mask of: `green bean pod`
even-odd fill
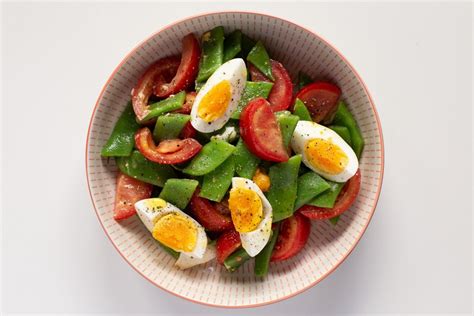
[[[251,153],[246,146],[241,137],[236,146],[235,151],[233,155],[235,162],[235,172],[241,177],[252,179],[253,176],[260,162],[260,159]]]
[[[185,100],[186,94],[185,90],[178,93],[158,102],[154,103],[149,106],[149,112],[141,122],[146,122],[151,120],[159,116],[168,112],[182,108]]]
[[[127,106],[124,111],[119,118],[108,140],[102,149],[101,154],[104,157],[109,157],[113,156],[117,157],[124,156],[129,156],[133,149],[135,144],[134,137],[135,132],[139,129],[140,125],[136,121],[135,117],[136,117],[130,102]]]
[[[242,248],[240,248],[226,258],[224,262],[224,265],[228,271],[233,272],[237,269],[244,263],[250,259],[252,257]]]
[[[170,139],[174,139],[178,138],[182,130],[186,124],[190,120],[190,116],[185,114],[169,113],[158,117],[155,126],[153,133],[154,138],[157,143],[163,140]]]
[[[183,169],[183,173],[188,174],[194,176],[201,176],[206,174],[216,169],[220,165],[234,152],[235,148],[234,146],[222,140],[216,139],[212,139],[210,142],[203,146],[201,150],[191,161],[186,168]]]
[[[326,191],[331,187],[322,177],[312,171],[310,171],[298,177],[297,195],[294,207],[294,211],[298,209],[312,200],[313,198]]]
[[[203,177],[202,186],[200,192],[200,196],[212,201],[219,202],[221,201],[227,192],[231,184],[233,175],[234,175],[235,165],[232,155],[219,166],[213,171],[207,174]]]
[[[327,183],[329,184],[330,188],[324,192],[318,195],[306,204],[325,208],[332,208],[335,204],[335,202],[337,198],[345,183],[338,183],[326,180]]]
[[[255,263],[254,272],[256,276],[263,277],[267,275],[269,267],[270,259],[278,237],[279,233],[279,225],[275,224],[275,226],[272,230],[272,235],[269,241],[265,247],[255,258]]]
[[[224,44],[224,53],[223,62],[225,62],[232,59],[238,55],[241,51],[242,33],[240,30],[235,30],[227,36],[225,37]]]
[[[286,162],[278,163],[269,168],[269,173],[271,184],[270,188],[266,195],[268,200],[272,206],[273,212],[273,222],[277,222],[291,216],[294,211],[294,204],[296,200],[297,192],[297,187],[298,173],[302,158],[301,155],[295,155]]]
[[[129,157],[117,157],[116,160],[117,165],[121,172],[122,172],[129,176],[144,182],[152,184],[161,187],[164,185],[167,179],[175,177],[176,175],[172,167],[168,165],[165,165],[152,162],[146,159],[140,152],[135,150],[131,154]]]
[[[300,99],[296,99],[296,101],[294,107],[293,114],[298,116],[301,119],[299,120],[312,121],[312,119],[309,111],[305,105]]]
[[[344,126],[348,128],[351,137],[352,147],[358,158],[360,158],[364,145],[364,140],[356,121],[352,115],[343,101],[339,101],[338,108],[334,118],[332,124],[337,125]]]
[[[266,99],[268,97],[271,90],[273,86],[273,83],[267,82],[257,82],[247,81],[244,91],[238,104],[236,109],[231,116],[232,119],[239,119],[241,112],[246,105],[252,100],[258,97],[262,97]]]
[[[256,44],[248,54],[247,61],[251,63],[267,77],[273,81],[274,79],[272,72],[272,68],[269,55],[266,50],[262,42],[258,41]]]
[[[199,82],[204,82],[222,65],[224,57],[224,30],[222,26],[218,26],[211,30],[204,33],[201,38],[202,46],[201,60],[200,61],[199,70],[196,81]]]
[[[289,112],[288,111],[284,111],[282,112],[277,112],[276,114],[277,120],[279,124],[282,136],[284,147],[288,148],[294,131],[299,120],[299,118],[297,115],[293,115]]]
[[[182,179],[172,178],[167,180],[159,196],[162,199],[176,206],[181,209],[185,209],[189,202],[191,198],[199,183],[197,180],[189,179]]]
[[[331,126],[327,126],[332,130],[335,131],[346,143],[352,147],[352,144],[350,132],[348,128],[344,126],[332,125]]]

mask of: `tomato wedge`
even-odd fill
[[[272,73],[274,77],[273,86],[267,99],[269,102],[274,112],[288,109],[292,103],[293,89],[293,85],[290,77],[288,72],[280,62],[271,59]],[[251,75],[252,81],[263,81],[272,82],[267,77],[254,66],[250,63],[249,70]]]
[[[250,151],[261,159],[277,162],[283,162],[288,160],[289,158],[287,151],[284,145],[279,125],[268,101],[261,97],[251,100],[243,110],[240,117],[240,130],[242,138]]]
[[[181,140],[179,139],[165,140],[161,142],[156,146],[152,137],[152,134],[149,128],[143,127],[135,133],[135,142],[138,149],[148,160],[162,164],[176,164],[184,162],[188,160],[197,154],[201,150],[202,146],[195,139],[189,138]]]
[[[137,213],[133,205],[140,200],[150,198],[152,193],[153,186],[152,185],[135,179],[124,174],[119,172],[117,178],[116,191],[114,213],[114,219],[119,220],[125,219]]]
[[[149,111],[148,101],[153,92],[154,87],[156,82],[166,82],[175,75],[180,64],[180,60],[179,56],[169,56],[171,57],[166,57],[159,60],[150,66],[145,72],[139,80],[137,84],[132,90],[132,101],[134,112],[140,121],[145,118]]]
[[[192,91],[186,93],[186,97],[185,101],[183,105],[180,109],[173,111],[173,113],[190,114],[191,112],[194,101],[197,94],[196,92]]]
[[[171,82],[165,81],[160,81],[155,84],[154,89],[155,95],[161,98],[164,98],[183,90],[193,83],[197,75],[200,57],[200,51],[199,43],[193,33],[191,33],[182,38],[182,50],[181,61],[174,77]]]
[[[305,86],[295,97],[299,99],[305,104],[309,111],[314,122],[330,123],[337,109],[337,104],[341,94],[341,90],[336,85],[326,82],[316,82]]]
[[[352,178],[348,180],[339,194],[336,200],[335,204],[333,208],[323,208],[310,205],[305,205],[298,209],[298,212],[311,219],[317,219],[319,220],[332,218],[341,214],[347,210],[352,205],[356,198],[359,192],[361,183],[361,177],[360,170],[359,169],[355,175]]]
[[[190,202],[190,207],[192,214],[197,221],[207,230],[214,232],[222,232],[233,228],[233,224],[230,216],[226,215],[222,213],[208,200],[199,196],[199,189],[196,189]]]
[[[282,221],[279,234],[271,257],[271,261],[280,261],[288,259],[294,256],[303,249],[308,240],[311,228],[311,223],[309,219],[296,212],[294,215]]]
[[[218,263],[223,264],[226,258],[235,251],[241,246],[240,234],[236,230],[232,229],[227,231],[220,235],[216,242],[216,255]]]
[[[190,121],[188,121],[185,125],[180,133],[180,138],[184,139],[189,138],[193,138],[195,137],[197,132],[192,125]]]

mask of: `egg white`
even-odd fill
[[[199,91],[195,99],[191,112],[191,124],[196,130],[205,133],[209,133],[217,130],[224,126],[236,109],[245,87],[247,75],[247,70],[244,60],[240,58],[236,58],[228,61],[219,67],[211,76]],[[224,80],[228,80],[231,87],[231,99],[224,114],[211,122],[207,122],[201,119],[198,114],[198,108],[204,96],[217,84]]]
[[[232,188],[246,188],[255,192],[261,198],[263,209],[263,219],[254,231],[243,233],[239,233],[242,245],[242,246],[251,257],[256,256],[267,244],[270,238],[272,230],[271,228],[272,224],[272,206],[258,186],[251,180],[239,177],[232,177]]]
[[[175,264],[178,268],[183,269],[187,269],[195,266],[198,265],[206,263],[216,258],[216,249],[215,244],[208,244],[205,252],[202,258],[197,258],[189,255],[185,253],[180,253],[180,254]]]
[[[309,121],[299,121],[293,133],[291,141],[291,146],[294,152],[302,155],[302,160],[305,165],[312,170],[326,179],[335,182],[345,182],[355,175],[359,167],[359,163],[356,155],[352,148],[334,131],[322,125]],[[330,174],[316,168],[312,165],[306,154],[305,149],[307,142],[316,138],[330,140],[340,148],[345,153],[348,158],[348,163],[344,169],[338,174]]]
[[[152,233],[155,223],[163,216],[172,213],[176,213],[186,218],[195,225],[197,232],[197,237],[196,244],[193,250],[190,252],[178,251],[181,253],[193,258],[203,258],[206,251],[207,243],[207,236],[203,227],[198,222],[175,206],[159,198],[149,198],[151,199],[146,199],[136,202],[134,206],[138,215],[148,230]]]

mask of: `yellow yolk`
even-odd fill
[[[153,237],[168,247],[169,247],[176,251],[191,252],[195,247],[198,233],[195,224],[187,218],[176,213],[169,213],[159,218],[155,224],[152,233]]]
[[[347,165],[349,161],[348,157],[340,147],[329,139],[316,138],[311,140],[306,143],[305,152],[307,159],[315,168],[324,172],[328,174],[338,174],[342,172]]]
[[[168,203],[164,200],[159,198],[154,198],[156,199],[151,199],[147,201],[146,206],[152,211],[156,211],[166,206],[167,204]]]
[[[263,171],[259,168],[256,171],[255,175],[253,176],[252,180],[263,192],[267,192],[269,189],[271,184],[270,179],[270,177]]]
[[[263,212],[262,201],[256,192],[246,188],[238,187],[231,190],[228,202],[231,213],[232,220],[237,231],[243,233],[255,230],[263,218]]]
[[[232,93],[232,89],[230,84],[228,80],[223,80],[210,89],[208,93],[204,96],[200,102],[198,109],[198,116],[206,122],[211,122],[224,115],[230,102]]]

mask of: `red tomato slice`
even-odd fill
[[[271,257],[271,261],[280,261],[288,259],[296,255],[300,251],[302,250],[308,240],[311,228],[311,223],[309,219],[296,212],[294,215],[282,221],[279,234]]]
[[[199,189],[196,189],[190,202],[190,207],[193,217],[207,230],[214,232],[220,232],[228,230],[233,228],[233,224],[230,216],[225,215],[217,210],[215,206],[208,200],[199,196]]]
[[[197,132],[192,125],[190,121],[188,121],[185,125],[180,133],[180,138],[186,139],[187,138],[195,138]]]
[[[180,60],[179,56],[170,56],[159,60],[150,66],[145,72],[139,80],[136,86],[132,90],[132,102],[134,111],[140,122],[149,112],[148,100],[152,93],[156,82],[159,81],[165,82],[174,76],[180,64]]]
[[[116,193],[115,200],[114,215],[114,219],[121,220],[129,217],[137,213],[133,205],[140,200],[150,198],[152,193],[153,185],[137,180],[122,173],[119,173],[117,177]]]
[[[288,160],[289,158],[286,148],[284,147],[281,133],[279,125],[268,101],[261,97],[251,100],[243,110],[240,117],[240,130],[242,138],[250,151],[254,154],[262,159],[277,162],[283,162]]]
[[[144,127],[137,131],[135,135],[135,142],[138,149],[148,160],[162,164],[176,164],[184,162],[190,159],[200,151],[202,147],[195,139],[189,138],[181,140],[177,139],[171,140],[164,140],[157,146],[155,145],[150,128]]]
[[[193,83],[197,75],[200,57],[200,50],[199,43],[194,35],[192,33],[185,36],[182,40],[182,54],[180,63],[175,76],[169,83],[161,81],[156,83],[154,89],[155,95],[161,98],[164,98],[183,90]]]
[[[292,103],[293,89],[293,85],[290,77],[287,71],[282,64],[274,60],[271,60],[272,69],[272,73],[274,77],[274,84],[267,99],[271,105],[272,109],[274,112],[288,109]],[[272,82],[267,78],[255,67],[251,63],[249,67],[252,81],[263,81]]]
[[[328,219],[339,215],[346,211],[352,205],[356,198],[360,189],[361,181],[361,175],[359,169],[356,174],[350,179],[348,181],[344,186],[336,200],[335,204],[333,208],[323,208],[310,205],[304,205],[298,209],[298,212],[311,219]]]
[[[191,112],[194,101],[197,94],[196,92],[192,91],[186,93],[186,98],[182,108],[179,109],[172,112],[175,113],[190,114]]]
[[[235,251],[241,246],[240,234],[233,229],[227,231],[220,235],[216,242],[216,255],[218,263],[223,264],[226,258]]]
[[[316,82],[305,86],[302,90],[301,89],[295,97],[299,99],[305,104],[309,111],[313,120],[318,123],[321,122],[330,123],[337,109],[337,104],[342,91],[336,86],[327,82]]]

